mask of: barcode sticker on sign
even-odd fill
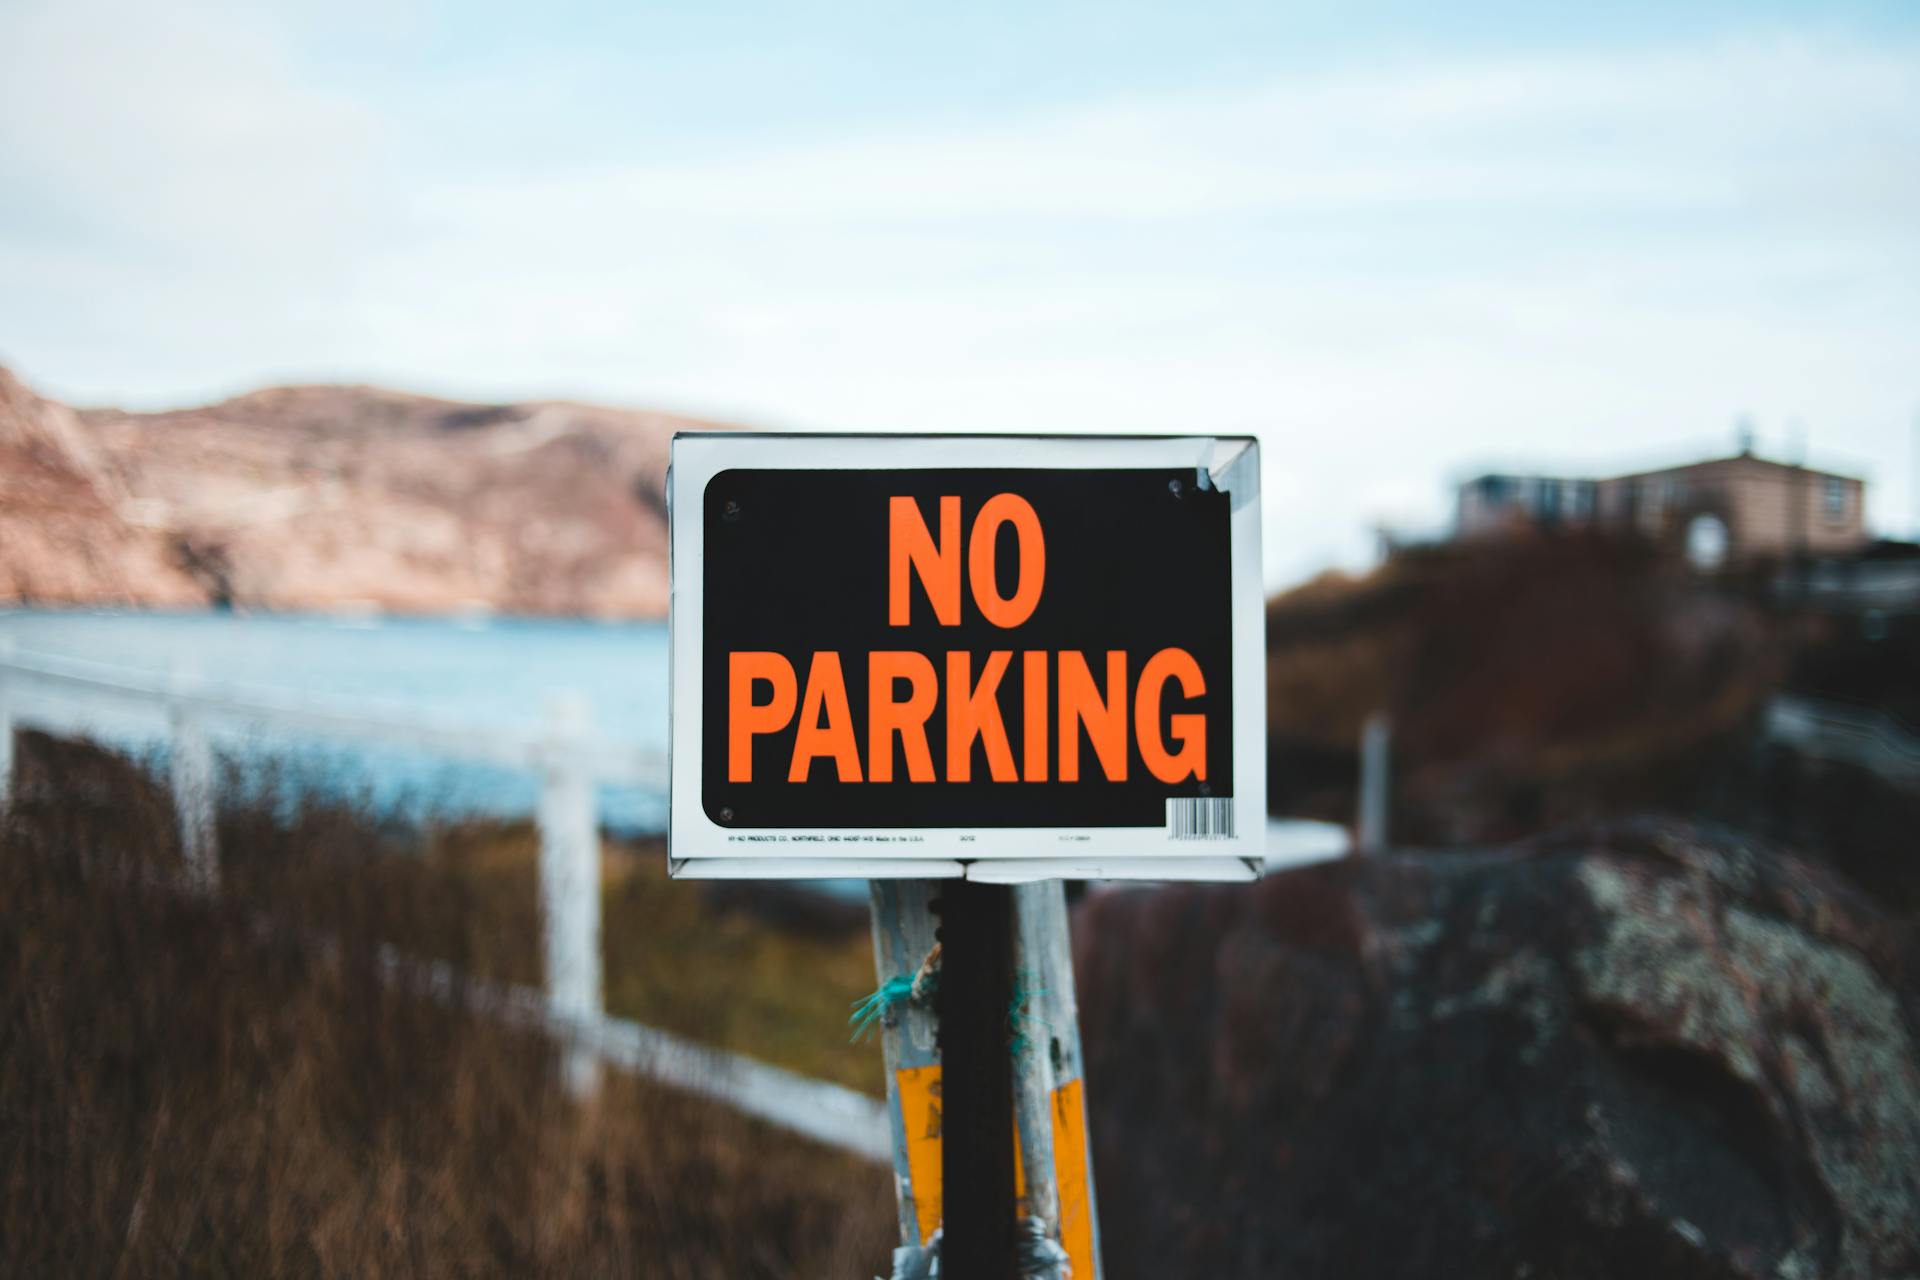
[[[1232,797],[1197,798],[1171,798],[1166,801],[1167,829],[1169,838],[1179,840],[1210,839],[1232,839],[1235,835],[1234,801]]]

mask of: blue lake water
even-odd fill
[[[281,615],[115,613],[86,611],[0,612],[0,633],[22,657],[41,654],[96,663],[155,679],[178,673],[240,698],[253,694],[351,704],[392,719],[412,717],[492,731],[539,731],[555,700],[577,694],[590,707],[594,731],[623,745],[666,752],[668,741],[667,631],[663,623],[606,624],[588,621],[509,619],[483,621]],[[288,741],[255,732],[216,735],[226,756],[246,762],[275,761],[306,785],[363,797],[381,809],[507,815],[532,812],[539,784],[531,774],[351,742]],[[601,797],[603,821],[617,830],[661,830],[665,821],[665,799],[634,788],[607,787]],[[138,751],[154,748],[162,739],[155,718],[103,705],[94,711],[96,735]]]

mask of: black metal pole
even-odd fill
[[[941,1251],[942,1276],[955,1280],[1014,1280],[1016,1261],[1013,1098],[1008,1016],[1013,996],[1012,892],[1008,887],[950,880],[941,890],[941,968],[938,992],[941,1061],[944,1230]]]

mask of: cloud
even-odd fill
[[[369,213],[374,119],[350,98],[304,84],[292,64],[290,33],[271,24],[257,7],[221,3],[149,4],[110,0],[31,0],[0,10],[0,165],[18,202],[32,206],[39,236],[53,243],[84,240],[98,253],[189,253],[205,258],[288,259],[328,255],[343,228],[359,227]]]
[[[1555,208],[1599,204],[1685,211],[1842,184],[1822,197],[1913,200],[1920,177],[1889,171],[1890,149],[1920,146],[1920,81],[1914,49],[1825,45],[1779,36],[1686,51],[1497,62],[1469,66],[1333,72],[1244,91],[1105,103],[970,129],[880,131],[871,136],[665,167],[611,163],[527,188],[510,175],[433,192],[438,208],[457,202],[510,220],[537,206],[632,214],[830,220],[914,219],[940,221],[1020,216],[1110,220],[1254,213],[1332,213],[1501,204]]]
[[[1372,517],[1428,524],[1445,516],[1444,476],[1473,462],[1607,468],[1666,450],[1722,447],[1735,411],[1804,415],[1840,461],[1893,460],[1916,384],[1898,369],[1920,327],[1920,51],[1773,36],[1688,49],[1407,69],[1337,71],[1237,92],[1110,103],[960,131],[896,128],[808,147],[722,153],[699,165],[607,164],[536,182],[483,174],[420,191],[417,217],[444,232],[407,264],[419,282],[486,279],[482,261],[513,262],[521,271],[487,310],[532,293],[556,303],[506,321],[494,368],[544,369],[611,392],[645,383],[678,400],[786,423],[859,429],[1261,430],[1272,484],[1289,497],[1270,512],[1269,562],[1284,580],[1327,558],[1363,559]],[[395,344],[408,345],[409,316],[393,313]]]
[[[298,32],[236,11],[194,10],[181,17],[43,7],[3,19],[0,52],[0,169],[34,207],[86,225],[79,237],[0,212],[0,342],[53,387],[174,398],[286,373],[380,379],[481,396],[552,392],[645,402],[812,429],[1260,431],[1267,445],[1269,568],[1276,582],[1367,554],[1369,520],[1438,521],[1448,473],[1475,463],[1606,467],[1665,450],[1717,447],[1736,411],[1805,418],[1826,455],[1881,466],[1880,515],[1906,510],[1904,455],[1920,322],[1920,47],[1777,32],[1684,47],[1347,66],[1231,89],[1109,100],[938,125],[883,117],[780,147],[732,128],[703,133],[696,102],[670,162],[602,122],[548,149],[524,132],[491,149],[450,133],[462,120],[501,120],[517,62],[475,78],[413,76],[402,115],[305,73]],[[563,113],[565,81],[540,64],[541,117]]]

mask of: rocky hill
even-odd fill
[[[133,526],[121,513],[124,495],[89,431],[70,408],[37,397],[4,369],[0,369],[0,604],[23,602],[96,603],[141,603],[167,607],[203,602],[206,592],[177,564],[161,531]]]
[[[291,610],[357,608],[430,613],[475,609],[605,617],[661,617],[668,602],[664,480],[671,433],[701,423],[662,414],[558,402],[477,405],[360,386],[292,386],[260,391],[201,408],[155,413],[73,409],[39,396],[0,368],[0,604],[227,605]]]

